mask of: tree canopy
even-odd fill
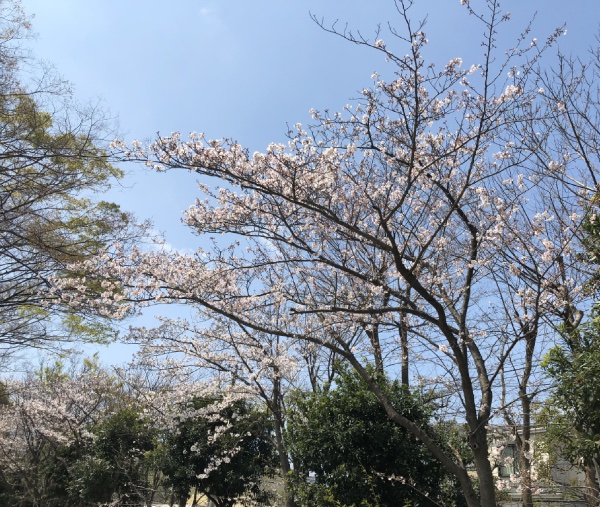
[[[269,495],[263,489],[263,481],[271,474],[274,463],[274,450],[269,434],[269,426],[265,416],[242,401],[224,406],[215,405],[216,400],[195,399],[183,410],[192,414],[181,415],[174,430],[166,438],[164,444],[165,459],[163,469],[167,483],[172,487],[181,505],[187,500],[191,491],[195,490],[212,500],[217,507],[232,507],[240,502],[259,503],[267,499]]]
[[[287,421],[284,388],[307,378],[318,391],[319,372],[333,377],[331,365],[340,360],[351,366],[380,403],[390,421],[419,441],[459,484],[468,507],[496,507],[495,482],[488,447],[489,427],[499,415],[515,429],[524,506],[532,506],[531,449],[533,405],[545,382],[540,361],[560,326],[575,332],[592,303],[585,284],[590,272],[579,256],[584,246],[581,222],[597,189],[598,144],[596,67],[557,54],[557,66],[545,70],[545,56],[552,51],[564,29],[553,30],[543,43],[532,37],[528,25],[508,50],[497,48],[498,34],[510,17],[495,0],[459,2],[481,29],[482,61],[467,67],[459,56],[441,63],[428,60],[426,22],[411,19],[412,0],[397,0],[398,19],[372,37],[320,24],[327,31],[381,55],[390,65],[341,112],[313,111],[311,125],[297,124],[287,132],[287,139],[255,154],[232,139],[209,140],[202,134],[160,136],[150,144],[117,140],[111,146],[127,159],[140,161],[159,170],[188,170],[216,183],[199,185],[202,196],[185,213],[184,221],[196,233],[213,239],[208,247],[192,252],[116,248],[115,255],[84,258],[74,266],[87,276],[60,278],[55,294],[75,310],[91,311],[118,318],[130,309],[164,302],[189,304],[197,311],[191,319],[165,319],[158,330],[135,330],[131,336],[143,342],[143,362],[159,369],[188,372],[200,368],[208,377],[205,394],[233,398],[251,393],[263,399],[270,410],[282,472],[289,478],[288,453],[280,434]],[[477,481],[474,485],[466,459],[439,439],[419,413],[409,410],[377,381],[383,373],[399,373],[405,385],[417,382],[438,396],[445,418],[464,422],[464,437],[472,454]],[[286,505],[293,507],[295,499],[288,487]]]
[[[305,480],[298,485],[303,498],[301,505],[309,506],[346,505],[408,506],[437,505],[439,501],[450,502],[451,495],[443,487],[448,477],[425,446],[412,435],[389,419],[384,409],[364,381],[356,373],[344,370],[336,377],[335,386],[325,386],[324,390],[313,393],[296,393],[288,413],[289,420],[286,434],[295,472]],[[379,375],[376,379],[398,411],[423,427],[431,426],[430,410],[419,397],[410,393],[408,388]]]
[[[0,291],[0,353],[7,353],[25,347],[49,346],[53,343],[78,339],[106,340],[114,336],[107,325],[93,321],[91,312],[76,313],[59,301],[53,290],[54,280],[83,274],[69,269],[70,264],[108,251],[114,241],[127,242],[135,233],[135,221],[115,204],[96,199],[94,194],[105,191],[114,179],[122,176],[122,171],[111,165],[103,138],[107,133],[101,111],[93,108],[79,108],[69,98],[69,92],[61,82],[41,78],[35,83],[22,82],[20,70],[25,66],[35,67],[35,63],[19,47],[20,38],[28,36],[29,22],[16,1],[6,0],[0,4],[0,32],[2,36],[0,47]],[[89,287],[99,292],[100,287]]]

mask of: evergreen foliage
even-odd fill
[[[334,384],[317,393],[297,393],[290,410],[287,435],[295,470],[301,479],[298,486],[301,505],[330,506],[360,506],[373,505],[388,507],[401,505],[418,507],[438,505],[447,475],[425,446],[406,430],[393,423],[366,383],[355,373],[342,369]],[[372,372],[378,383],[398,411],[424,428],[431,430],[431,413],[419,397],[397,382],[389,381],[384,375]],[[451,501],[447,496],[444,501]]]

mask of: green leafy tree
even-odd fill
[[[109,503],[112,499],[113,488],[114,484],[112,474],[111,464],[107,461],[96,456],[92,453],[86,453],[71,464],[69,471],[69,482],[64,505],[85,506],[97,505],[101,503]]]
[[[298,475],[298,492],[300,505],[331,506],[438,506],[444,485],[448,486],[448,480],[445,473],[424,445],[409,433],[392,422],[379,402],[363,380],[355,373],[343,370],[333,386],[316,393],[300,393],[294,398],[289,413],[287,434],[295,471]],[[385,391],[396,410],[425,427],[430,427],[430,413],[419,398],[408,391],[407,387],[388,380],[381,374],[373,373],[381,389]]]
[[[78,481],[84,487],[79,489],[84,491],[83,499],[89,502],[106,502],[112,500],[115,505],[147,505],[151,503],[155,488],[151,482],[153,461],[149,458],[157,444],[157,431],[148,417],[143,416],[139,408],[132,405],[122,407],[93,428],[95,438],[91,451],[84,460],[77,464],[76,470],[79,474]]]
[[[77,339],[105,340],[115,336],[109,326],[86,312],[73,313],[53,288],[55,279],[63,279],[84,274],[70,266],[91,256],[109,252],[109,245],[118,240],[125,243],[139,232],[128,214],[121,211],[117,205],[93,198],[95,193],[105,191],[113,179],[122,176],[122,172],[110,164],[103,139],[107,134],[104,121],[97,109],[81,109],[68,102],[68,92],[64,86],[48,80],[39,82],[34,87],[20,81],[20,69],[26,65],[34,75],[43,73],[41,66],[28,59],[19,46],[19,40],[28,35],[29,23],[16,0],[2,0],[0,6],[0,163],[0,354],[7,354],[25,347],[46,347],[58,340],[69,341]],[[88,283],[88,289],[100,295],[102,288]]]
[[[230,507],[239,503],[254,504],[267,500],[268,494],[262,490],[262,482],[274,465],[275,456],[266,416],[252,407],[245,400],[222,406],[215,400],[199,399],[186,408],[188,415],[179,417],[175,431],[168,434],[165,443],[166,457],[163,470],[167,484],[171,486],[180,505],[184,505],[193,488],[205,495],[218,507]]]
[[[596,307],[592,313],[591,319],[585,323],[575,332],[567,334],[563,346],[555,346],[548,353],[543,364],[554,383],[552,394],[545,406],[540,412],[538,419],[547,429],[544,444],[555,453],[559,453],[574,465],[582,465],[586,478],[585,497],[587,506],[596,506],[600,498],[598,476],[600,468],[600,391],[598,387],[600,380],[600,309]]]

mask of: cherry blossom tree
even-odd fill
[[[284,429],[287,418],[287,394],[291,387],[319,383],[319,362],[314,352],[281,336],[256,332],[215,316],[209,324],[178,319],[163,319],[163,324],[155,329],[135,328],[128,338],[141,346],[136,363],[139,368],[169,377],[169,384],[179,386],[173,393],[173,405],[175,412],[163,417],[174,419],[180,418],[176,408],[183,398],[202,395],[207,399],[218,401],[217,406],[210,404],[204,408],[212,410],[213,414],[226,413],[230,404],[242,403],[267,408],[272,432],[272,446],[277,452],[281,479],[285,481],[292,469],[284,436]],[[210,481],[221,471],[217,468],[204,471]],[[192,421],[205,416],[201,413],[189,415]],[[285,502],[291,502],[292,498],[288,493]],[[304,370],[309,379],[301,379]]]
[[[583,313],[571,302],[561,314],[560,339],[545,357],[543,363],[552,381],[552,395],[537,416],[549,427],[543,444],[560,448],[562,455],[585,473],[584,501],[590,506],[598,504],[600,487],[598,471],[596,431],[597,426],[594,391],[598,381],[597,361],[598,299],[598,239],[599,235],[598,220],[598,122],[600,111],[597,80],[600,67],[600,49],[590,48],[589,57],[568,57],[559,52],[557,67],[538,74],[543,85],[547,113],[544,117],[542,128],[559,134],[554,136],[555,143],[547,148],[555,160],[562,160],[562,164],[552,167],[552,175],[564,191],[565,199],[577,200],[585,204],[581,219],[582,249],[579,255],[580,269],[586,276],[585,288],[594,300],[594,307],[585,320]],[[574,155],[578,161],[577,172],[564,170]]]
[[[497,30],[510,19],[495,0],[487,0],[478,12],[469,2],[460,2],[485,30],[482,62],[468,67],[458,56],[439,68],[426,60],[427,42],[424,23],[415,23],[410,16],[411,1],[397,1],[401,30],[390,25],[387,43],[379,32],[370,40],[358,33],[330,31],[354,43],[371,47],[391,65],[388,79],[374,73],[372,86],[362,91],[362,97],[339,113],[312,111],[313,123],[308,127],[298,124],[288,132],[288,143],[270,145],[264,153],[251,153],[233,140],[205,140],[202,134],[163,136],[148,146],[117,141],[112,146],[158,170],[185,169],[216,179],[223,187],[199,187],[206,196],[188,208],[184,220],[197,234],[237,236],[229,246],[220,241],[191,255],[176,252],[136,250],[117,261],[101,255],[83,265],[94,270],[105,294],[93,294],[80,284],[62,284],[61,291],[75,305],[85,304],[106,315],[120,314],[139,305],[161,302],[193,303],[201,319],[227,326],[228,348],[242,346],[236,362],[252,356],[242,335],[254,342],[255,352],[279,344],[288,350],[327,349],[354,368],[381,402],[389,418],[419,439],[460,484],[469,506],[495,506],[494,477],[488,451],[488,427],[500,413],[520,427],[524,502],[532,505],[528,460],[531,402],[540,389],[536,361],[556,323],[567,320],[576,328],[586,301],[577,254],[580,244],[579,225],[589,193],[566,193],[563,183],[582,177],[581,189],[594,188],[595,169],[580,172],[581,153],[566,143],[556,150],[560,134],[538,129],[548,119],[548,107],[563,109],[565,104],[552,104],[543,90],[539,69],[544,54],[563,32],[557,28],[543,44],[532,38],[528,26],[512,48],[503,53],[496,48]],[[466,424],[466,439],[473,455],[479,488],[476,492],[463,459],[440,444],[419,423],[397,409],[376,382],[367,365],[373,363],[378,371],[393,371],[398,363],[407,368],[407,351],[419,378],[440,394]]]
[[[3,478],[12,492],[12,496],[35,506],[64,504],[65,500],[68,470],[92,436],[90,429],[94,423],[98,422],[114,400],[115,380],[101,371],[89,368],[93,363],[87,363],[75,376],[71,376],[60,367],[47,367],[23,380],[10,380],[5,383],[6,400],[0,407],[0,460]]]
[[[109,503],[113,505],[150,505],[155,495],[163,486],[163,453],[159,437],[164,441],[162,419],[149,402],[159,396],[157,384],[144,383],[130,375],[126,380],[99,366],[96,359],[84,359],[82,363],[75,362],[68,368],[60,361],[30,373],[25,379],[10,379],[5,382],[0,409],[0,499],[8,505],[19,504],[47,506],[90,506]]]
[[[546,259],[550,256],[555,267],[554,277],[545,279],[542,272],[533,268],[536,262],[532,259],[521,273],[521,280],[537,293],[535,286],[555,294],[555,304],[529,309],[530,323],[527,341],[535,340],[543,323],[551,319],[559,328],[560,336],[581,337],[580,324],[586,329],[595,322],[589,301],[593,296],[597,268],[594,256],[594,228],[589,226],[595,215],[598,180],[598,119],[600,114],[597,81],[600,57],[597,47],[591,47],[587,56],[569,57],[558,51],[554,65],[534,69],[539,99],[528,120],[513,131],[515,136],[521,136],[521,148],[529,154],[529,160],[539,189],[536,198],[545,204],[547,211],[535,225],[546,229],[548,237],[558,240],[545,253]],[[532,403],[536,389],[545,387],[530,377],[540,362],[547,362],[541,356],[535,357],[535,341],[526,350],[529,366],[523,369],[516,386],[520,394],[520,410],[503,409],[505,420],[513,429],[523,484],[528,486],[522,492],[526,505],[531,505],[531,460],[535,453],[531,447]],[[589,491],[597,490],[596,472],[588,463],[583,465]],[[579,290],[571,291],[572,287],[584,287],[589,300]],[[556,344],[556,333],[553,332],[551,345]],[[519,378],[515,369],[511,374],[513,380]],[[587,501],[593,503],[594,493],[588,496]],[[571,354],[567,340],[565,354]]]
[[[269,503],[269,493],[264,490],[265,480],[270,473],[274,461],[273,446],[268,438],[270,427],[266,420],[264,411],[260,412],[242,399],[224,406],[213,399],[194,398],[187,403],[178,405],[182,411],[176,418],[174,430],[165,433],[163,446],[165,455],[162,469],[166,476],[165,481],[172,487],[180,505],[185,505],[191,491],[204,495],[219,507],[230,507],[234,505],[264,505]]]

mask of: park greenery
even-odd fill
[[[233,140],[173,133],[148,143],[112,139],[100,111],[72,104],[63,83],[47,74],[33,83],[23,79],[21,69],[38,65],[18,44],[30,26],[16,0],[0,0],[0,223],[0,354],[5,373],[0,384],[0,505],[31,507],[170,504],[208,501],[219,507],[274,505],[289,507],[440,506],[496,507],[502,489],[515,486],[525,507],[533,507],[540,485],[537,471],[558,454],[583,470],[586,482],[581,495],[589,507],[599,502],[599,265],[598,170],[600,148],[599,49],[573,59],[560,53],[561,27],[538,40],[527,26],[511,48],[498,48],[498,37],[509,19],[496,0],[462,1],[456,5],[480,27],[483,61],[465,69],[460,57],[441,63],[428,60],[426,22],[412,18],[410,0],[396,0],[397,17],[371,37],[314,19],[324,30],[384,57],[387,65],[343,112],[311,111],[312,124],[290,127],[285,141],[253,154]],[[96,195],[121,176],[119,161],[138,162],[159,171],[190,170],[215,183],[199,185],[200,198],[185,212],[184,220],[204,245],[192,254],[151,244],[148,226]],[[65,348],[86,341],[103,343],[116,339],[115,324],[151,305],[186,304],[190,317],[162,318],[158,328],[133,327],[122,339],[140,346],[134,361],[127,369],[105,368],[93,358],[79,360]],[[515,472],[505,484],[496,471],[509,465],[502,448],[494,448],[497,426],[508,426],[515,445]],[[19,376],[9,372],[17,353],[43,348],[51,359]],[[545,425],[542,454],[533,447],[535,426]]]
[[[457,489],[452,478],[415,437],[389,419],[384,409],[363,380],[354,372],[342,369],[336,379],[335,389],[326,384],[317,392],[300,391],[291,395],[288,412],[287,439],[295,473],[296,495],[302,505],[374,505],[390,507],[398,505],[433,506],[441,504],[461,505],[453,493]],[[397,381],[391,382],[380,374],[375,376],[381,389],[385,390],[394,405],[413,420],[437,435],[441,442],[444,438],[443,426],[431,427],[434,420],[422,396],[416,395]],[[314,473],[313,481],[307,480]]]
[[[19,44],[19,40],[27,36],[29,21],[16,2],[5,1],[0,4],[2,35],[0,46],[0,155],[2,162],[0,174],[1,201],[0,216],[2,231],[0,239],[0,359],[6,367],[12,354],[24,349],[49,348],[76,340],[108,341],[114,336],[110,323],[91,313],[73,311],[52,292],[52,278],[74,278],[83,274],[69,266],[109,250],[114,242],[129,244],[143,233],[129,214],[120,210],[116,204],[94,199],[94,195],[107,189],[111,182],[122,176],[122,171],[110,164],[103,137],[109,134],[102,114],[91,106],[79,106],[69,99],[69,91],[61,81],[45,73],[33,83],[21,82],[21,71],[35,65]]]

